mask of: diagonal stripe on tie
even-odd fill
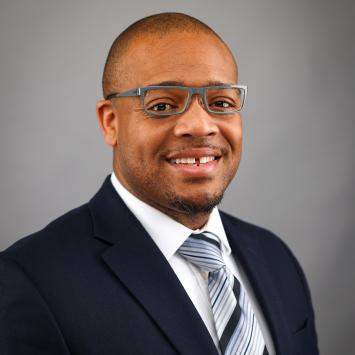
[[[220,339],[220,346],[223,354],[224,354],[228,344],[239,321],[241,314],[241,309],[239,303],[237,303],[237,305],[234,309],[221,338]],[[239,282],[234,282],[233,289],[235,295],[239,295],[240,291],[240,286]]]
[[[219,242],[209,237],[205,234],[192,234],[183,244],[179,249],[179,253],[190,262],[209,273],[208,278],[208,288],[211,304],[211,309],[214,317],[216,330],[219,341],[221,353],[225,355],[268,355],[264,340],[259,326],[254,314],[246,293],[239,282],[227,268],[224,262],[220,248]]]

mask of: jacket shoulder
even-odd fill
[[[260,252],[272,263],[280,263],[291,264],[295,268],[303,280],[304,278],[303,271],[297,259],[287,244],[277,235],[273,231],[255,224],[243,220],[221,211],[222,220],[227,227],[233,230],[236,230],[255,245],[258,245]],[[273,255],[273,259],[269,257]]]
[[[249,238],[258,240],[263,241],[265,237],[267,237],[266,241],[270,243],[274,243],[279,244],[277,243],[285,244],[278,236],[268,229],[247,221],[241,219],[231,215],[221,210],[220,213],[223,223],[228,225],[228,227],[237,230],[245,235]]]
[[[46,226],[43,229],[22,238],[0,253],[0,256],[3,257],[15,260],[27,259],[31,256],[34,258],[44,255],[43,253],[57,250],[68,244],[72,244],[79,241],[79,239],[92,233],[92,224],[88,204],[84,204],[66,213],[52,221]]]
[[[302,267],[294,254],[285,242],[278,236],[271,231],[267,229],[240,219],[221,211],[222,220],[226,223],[229,228],[237,230],[240,233],[247,239],[251,241],[254,246],[258,245],[258,251],[262,254],[268,265],[270,270],[273,270],[273,277],[278,278],[279,281],[287,285],[286,279],[290,278],[288,272],[293,269],[301,283],[311,309],[311,313],[313,316],[313,311],[311,303],[311,297],[309,287]]]

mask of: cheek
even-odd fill
[[[220,125],[220,130],[223,136],[226,140],[231,149],[232,153],[237,154],[239,155],[241,150],[243,134],[242,126],[242,122],[240,118],[240,116],[236,121],[224,122],[224,123]]]
[[[159,157],[159,153],[164,145],[166,138],[165,129],[155,122],[149,120],[145,117],[138,117],[137,119],[133,118],[131,122],[124,127],[119,134],[119,142],[118,146],[122,153],[121,156],[123,160],[128,159],[133,159],[142,166],[145,165],[150,164]],[[154,167],[150,165],[152,169]]]

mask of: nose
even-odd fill
[[[191,99],[190,105],[184,113],[178,117],[176,124],[174,128],[174,133],[176,137],[191,136],[197,137],[210,136],[215,135],[218,131],[218,127],[213,117],[207,112],[203,106],[202,98],[198,95],[194,95]]]

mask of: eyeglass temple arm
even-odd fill
[[[128,91],[121,93],[113,93],[106,96],[106,100],[107,100],[118,97],[127,97],[140,96],[141,94],[141,88],[137,88],[137,89],[128,90]]]

